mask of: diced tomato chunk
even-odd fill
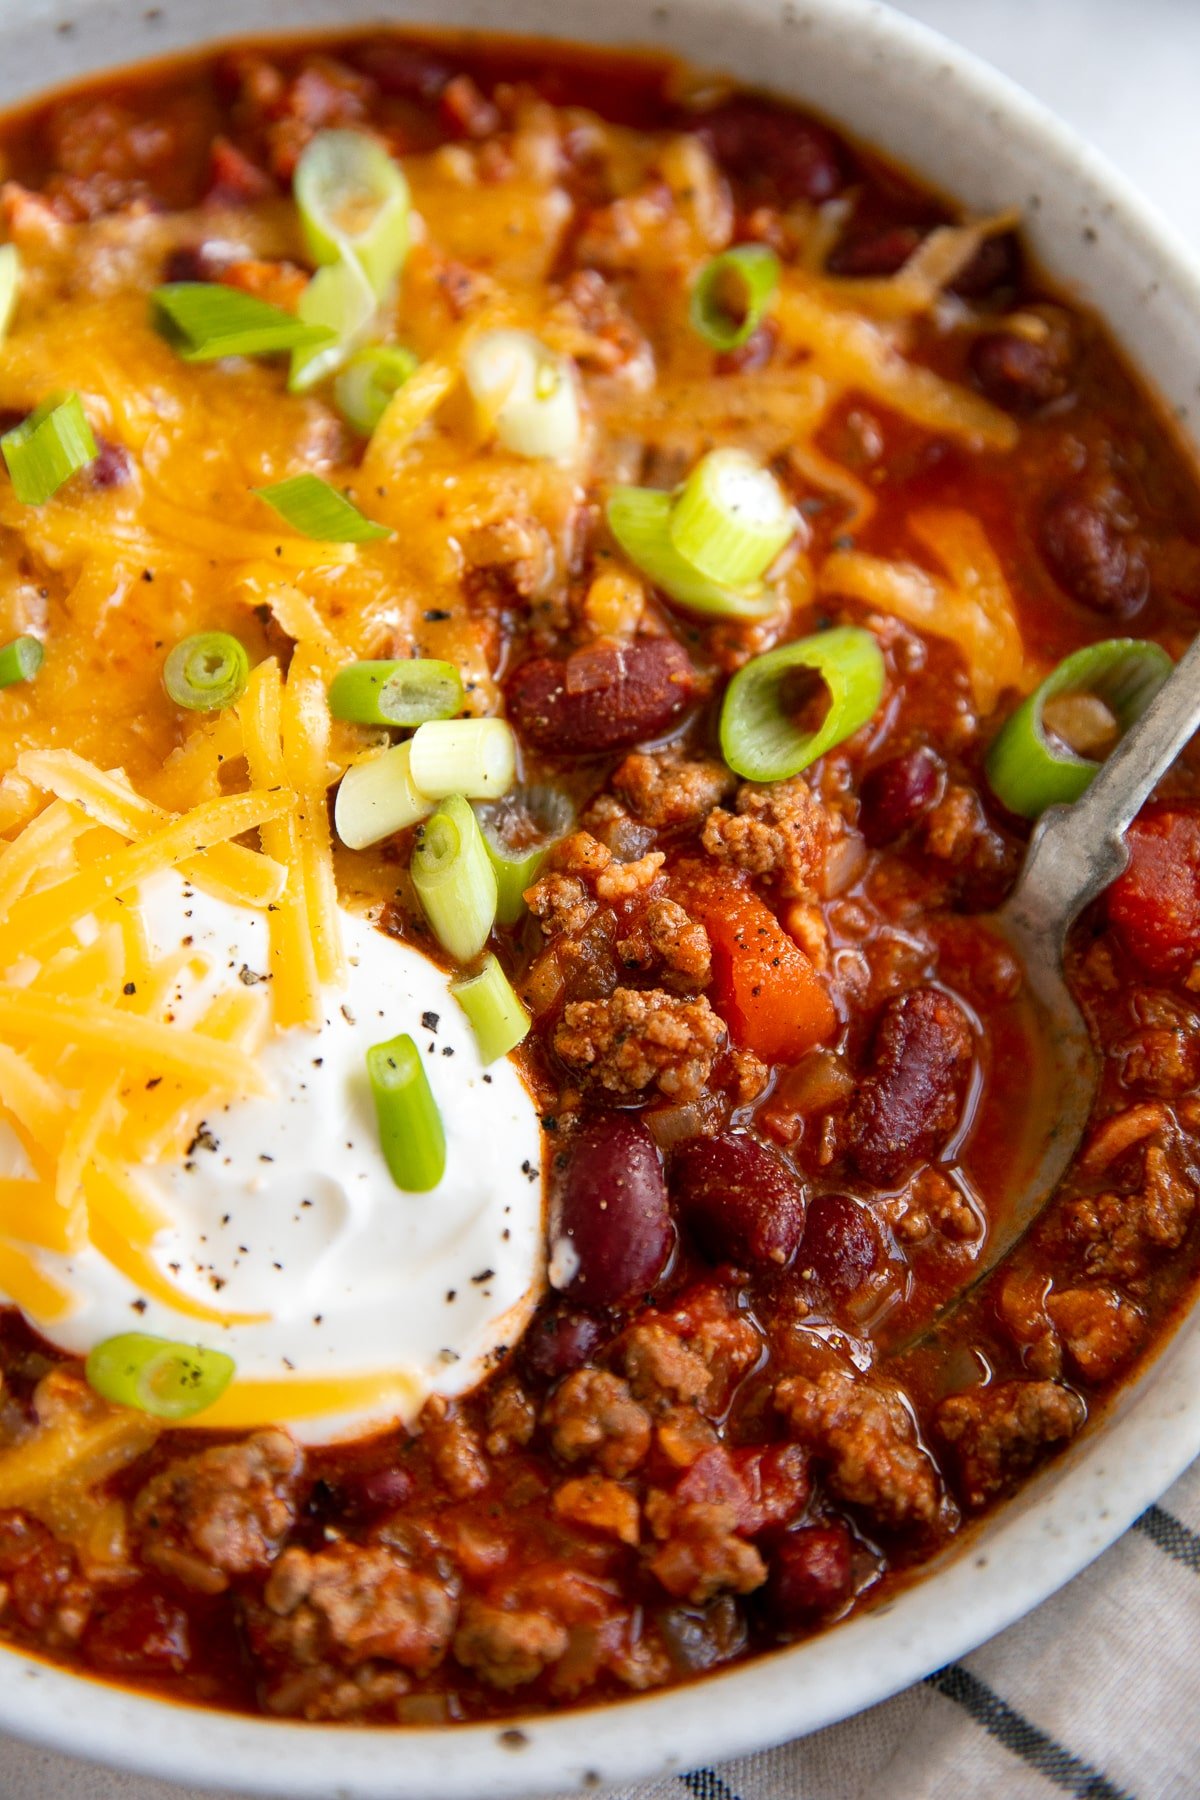
[[[1150,974],[1166,978],[1184,973],[1200,958],[1200,808],[1162,805],[1145,810],[1127,831],[1130,865],[1108,891],[1108,918],[1129,954]]]
[[[793,1062],[831,1035],[838,1020],[831,999],[811,960],[786,932],[768,905],[734,876],[690,869],[681,872],[677,885],[686,908],[705,925],[712,945],[713,1000],[737,1045],[771,1062]]]

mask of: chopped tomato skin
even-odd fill
[[[1108,891],[1107,917],[1131,957],[1153,976],[1180,976],[1200,958],[1200,808],[1161,806],[1145,810],[1126,832],[1131,859],[1128,867]]]

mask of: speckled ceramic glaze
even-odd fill
[[[1096,1557],[1200,1452],[1200,1316],[1193,1316],[1111,1416],[907,1594],[810,1642],[683,1689],[512,1726],[393,1731],[301,1726],[186,1710],[79,1679],[11,1653],[0,1657],[0,1727],[64,1751],[188,1783],[297,1800],[460,1800],[557,1792],[688,1767],[764,1747],[831,1723],[900,1689],[1014,1622]],[[235,34],[436,18],[437,22],[661,47],[787,93],[895,156],[927,181],[982,211],[1021,206],[1033,246],[1056,279],[1103,312],[1126,349],[1194,439],[1200,414],[1200,270],[1140,199],[1095,155],[1028,97],[936,36],[868,0],[570,0],[198,0],[0,0],[0,105],[79,74]]]

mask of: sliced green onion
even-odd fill
[[[0,438],[0,446],[17,498],[26,505],[41,505],[51,498],[71,476],[94,461],[99,452],[77,392],[51,394],[18,425]]]
[[[675,549],[703,576],[737,588],[760,579],[794,535],[798,517],[772,474],[747,452],[733,447],[712,451],[698,462],[675,500],[670,514],[670,537]]]
[[[31,635],[23,634],[0,648],[0,688],[31,680],[41,667],[44,657],[44,651],[41,642]]]
[[[562,461],[571,458],[578,450],[582,430],[575,372],[570,359],[554,354],[532,333],[508,329],[486,332],[472,341],[465,355],[464,370],[469,389],[487,425],[506,448],[521,456]]]
[[[497,898],[496,877],[476,818],[466,799],[457,794],[444,800],[436,813],[419,829],[410,867],[413,884],[426,917],[441,946],[459,963],[470,963],[483,951],[496,916]]]
[[[725,761],[738,776],[766,783],[791,777],[850,736],[871,718],[882,700],[885,678],[883,657],[873,633],[859,628],[840,627],[782,646],[750,661],[733,677],[722,705],[719,740]],[[821,677],[830,699],[823,722],[815,729],[801,729],[786,709],[789,679],[804,669]]]
[[[690,319],[692,326],[708,345],[721,352],[735,349],[747,342],[768,312],[780,282],[780,262],[775,253],[764,244],[744,244],[717,255],[702,267],[691,292]]]
[[[305,393],[340,368],[369,335],[377,312],[377,298],[359,264],[350,257],[318,270],[301,295],[296,316],[306,323],[326,328],[331,335],[328,341],[312,346],[293,349],[288,382],[289,392]]]
[[[1079,799],[1097,773],[1102,763],[1080,753],[1047,730],[1046,704],[1070,696],[1091,696],[1104,703],[1115,724],[1118,737],[1139,719],[1171,672],[1172,662],[1166,651],[1153,642],[1126,638],[1102,641],[1068,656],[1017,708],[993,742],[986,760],[987,779],[996,795],[1012,813],[1034,819],[1050,806]]]
[[[19,294],[21,270],[20,254],[15,244],[7,243],[0,246],[0,344],[4,341],[15,312]]]
[[[672,496],[648,488],[623,486],[612,489],[606,508],[610,530],[631,562],[657,587],[686,609],[701,615],[747,620],[763,619],[775,611],[778,603],[773,591],[757,582],[738,588],[712,580],[698,571],[680,552],[671,540]]]
[[[85,1362],[85,1377],[95,1393],[115,1404],[130,1407],[175,1424],[203,1412],[220,1398],[237,1372],[233,1358],[221,1351],[184,1344],[146,1334],[131,1332],[111,1337],[92,1349]]]
[[[349,849],[361,850],[423,820],[435,809],[435,801],[417,790],[412,781],[410,768],[411,744],[405,741],[353,765],[345,773],[338,787],[334,810],[334,824],[339,838]]]
[[[494,718],[437,721],[419,726],[411,742],[413,780],[420,791],[438,799],[457,793],[472,799],[495,799],[508,792],[516,776],[516,745],[512,728],[505,720]]]
[[[321,130],[309,141],[296,166],[293,188],[304,237],[315,262],[322,265],[335,264],[345,255],[359,263],[376,297],[381,299],[405,260],[409,239],[410,192],[403,171],[377,139],[356,130]]]
[[[322,479],[310,473],[304,473],[281,482],[252,490],[299,534],[314,540],[335,543],[356,543],[389,538],[392,534],[388,528],[368,519],[343,495]]]
[[[413,728],[428,721],[450,719],[463,707],[464,691],[460,674],[452,663],[433,659],[418,658],[403,660],[366,660],[349,665],[335,676],[329,688],[329,706],[334,718],[361,724]]]
[[[552,844],[571,829],[576,814],[570,800],[559,788],[536,786],[518,789],[498,802],[477,804],[475,810],[496,875],[498,891],[497,922],[508,927],[516,923],[525,911],[524,892],[533,884]]]
[[[375,345],[356,352],[337,376],[334,386],[334,395],[338,408],[349,425],[363,437],[371,436],[396,391],[405,384],[418,366],[418,359],[412,352],[400,346]]]
[[[194,635],[178,643],[167,656],[163,669],[164,686],[173,703],[187,710],[209,712],[226,709],[240,698],[248,684],[249,660],[245,648],[237,638],[225,632],[209,632]]]
[[[532,1026],[530,1016],[512,987],[494,954],[488,952],[480,972],[450,984],[451,990],[464,1010],[473,1028],[482,1062],[488,1065],[507,1055],[523,1041]]]
[[[268,355],[326,343],[334,335],[326,325],[306,321],[259,298],[222,283],[171,283],[153,290],[151,298],[159,327],[187,361],[203,361],[238,355]]]
[[[436,1187],[444,1175],[446,1163],[445,1129],[419,1050],[409,1034],[402,1034],[389,1041],[371,1047],[366,1054],[367,1068],[375,1105],[381,1150],[395,1185],[408,1192],[426,1192]]]

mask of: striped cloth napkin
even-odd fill
[[[777,1750],[638,1787],[591,1794],[588,1800],[879,1800],[1024,1800],[1196,1800],[1200,1793],[1200,1477],[1199,1462],[1111,1550],[1040,1609],[969,1657],[864,1714]],[[110,1774],[0,1738],[0,1800],[205,1800],[204,1796],[161,1782]]]

